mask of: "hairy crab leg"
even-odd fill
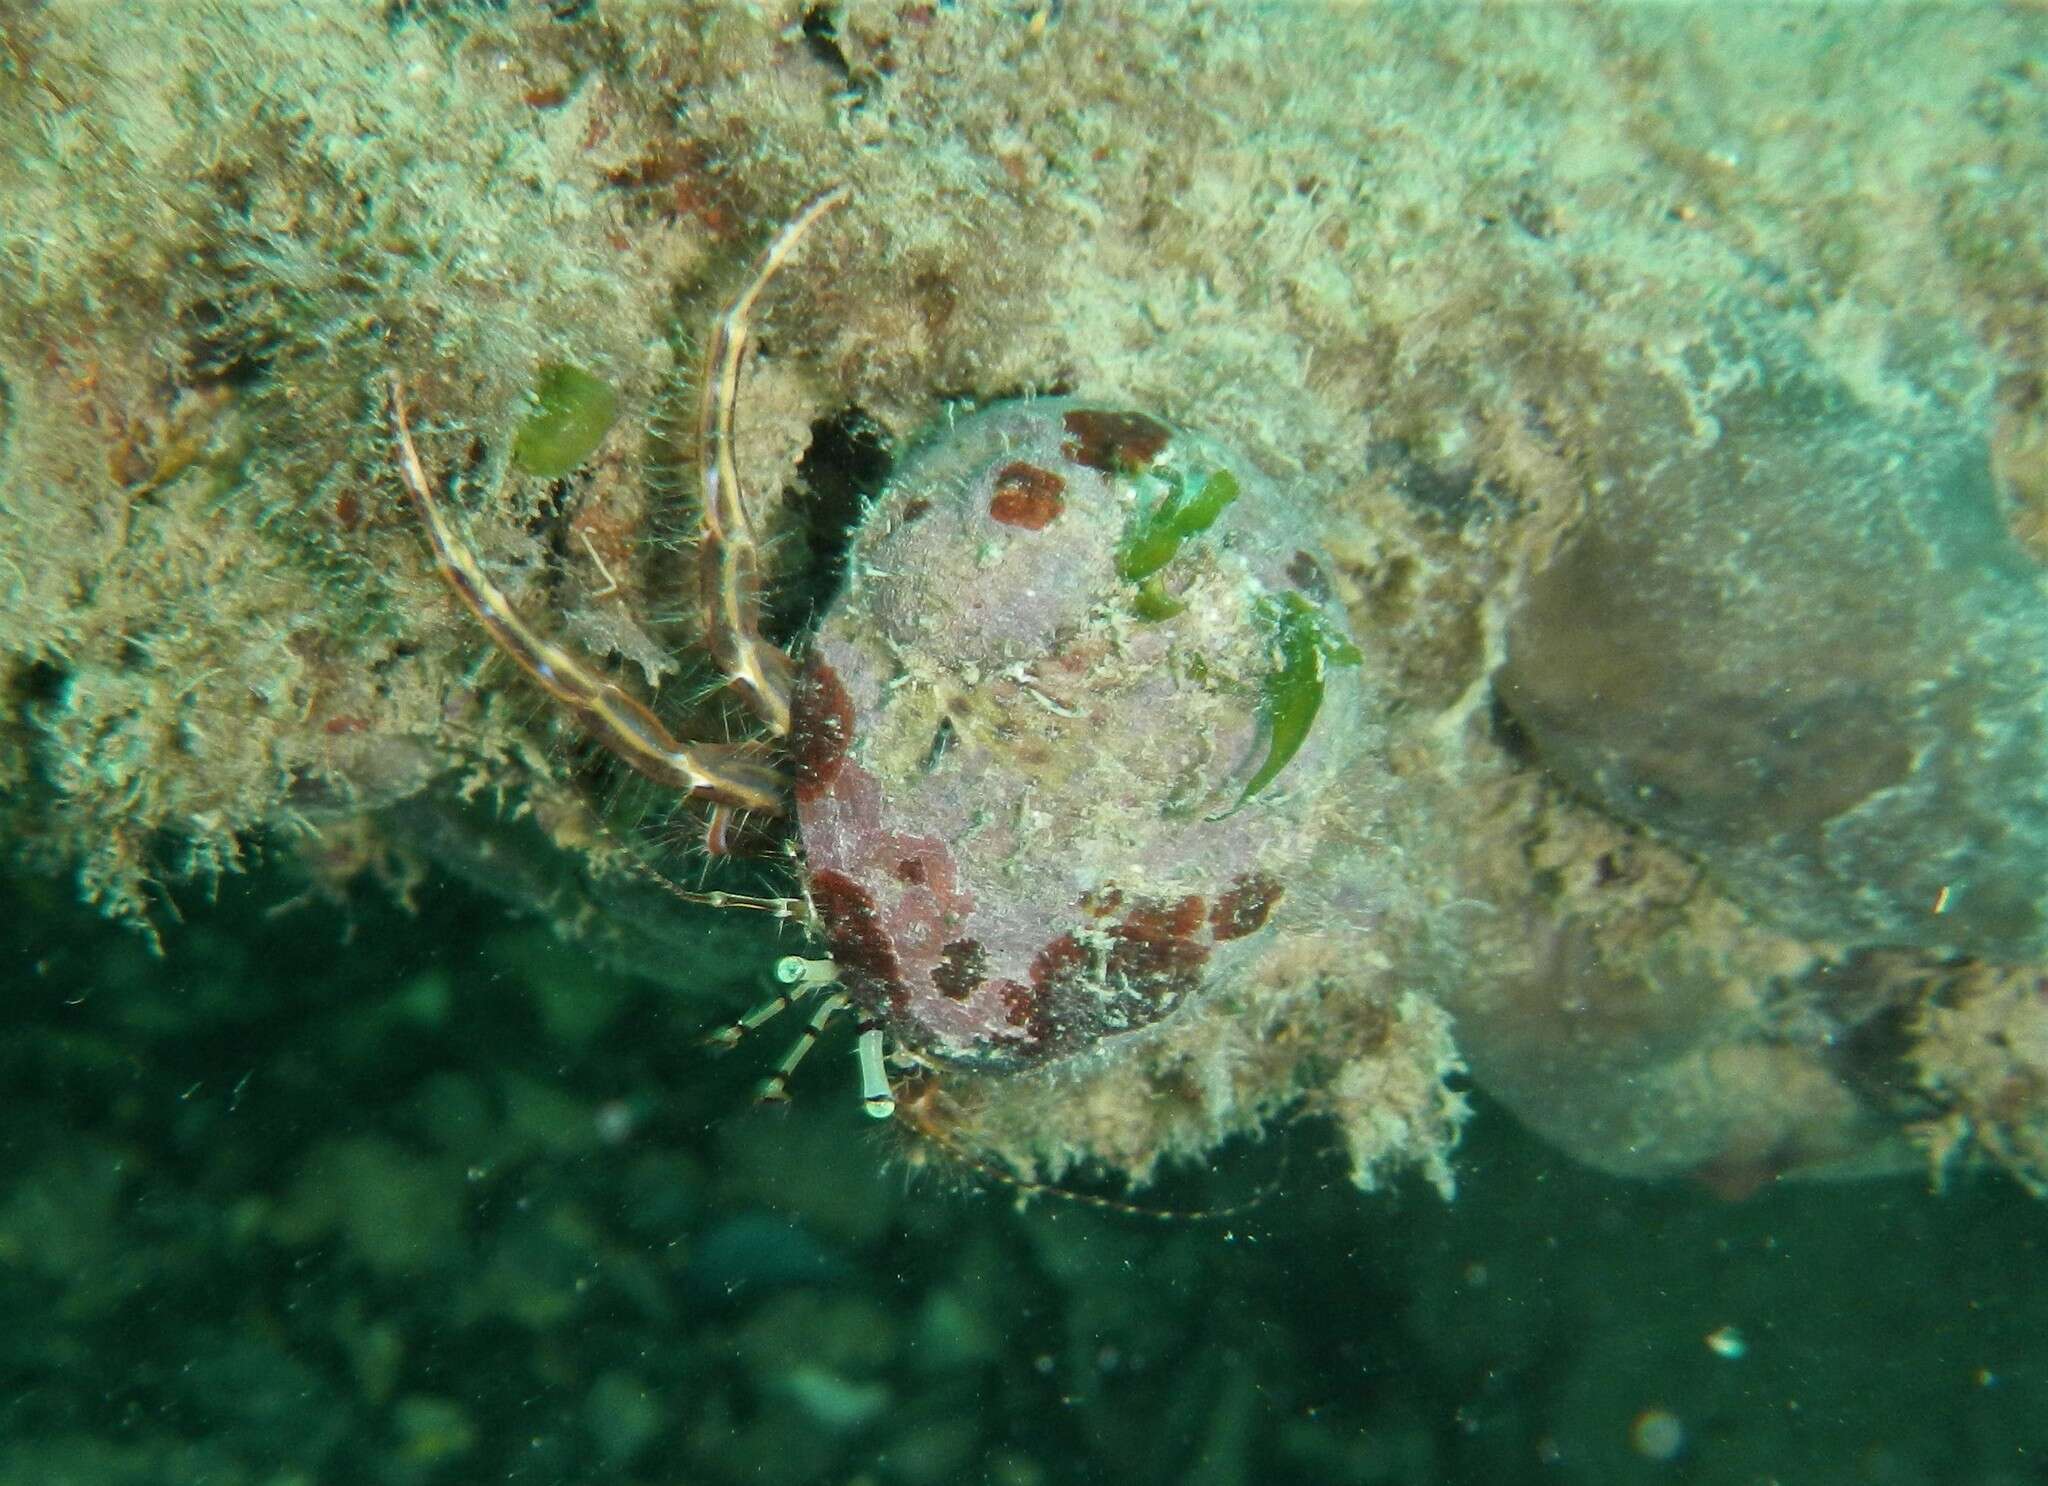
[[[850,189],[841,184],[818,193],[803,204],[764,251],[751,276],[717,322],[708,341],[701,388],[698,427],[703,534],[700,552],[700,592],[706,608],[706,632],[714,663],[773,738],[789,733],[795,666],[788,653],[759,634],[760,542],[745,504],[734,449],[734,423],[741,371],[748,345],[750,315],[760,295],[818,219],[850,198]]]
[[[565,649],[544,638],[523,621],[466,544],[433,493],[412,439],[401,380],[393,375],[391,405],[402,480],[428,534],[439,571],[498,646],[604,746],[635,771],[658,784],[720,807],[779,815],[784,811],[785,776],[759,744],[686,744],[676,739],[647,707]]]

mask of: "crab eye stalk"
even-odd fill
[[[781,985],[808,990],[832,983],[838,979],[838,966],[831,959],[810,959],[795,955],[787,955],[777,961],[773,972],[775,980]]]

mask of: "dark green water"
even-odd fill
[[[1690,1186],[1627,1186],[1567,1165],[1484,1104],[1459,1160],[1461,1197],[1447,1208],[1422,1186],[1362,1197],[1312,1124],[1147,1195],[1179,1207],[1255,1203],[1214,1222],[1144,1219],[907,1172],[892,1137],[861,1115],[842,1047],[830,1042],[804,1071],[791,1109],[755,1110],[747,1090],[786,1039],[778,1029],[721,1058],[695,1041],[720,1012],[615,977],[465,891],[428,885],[410,917],[379,898],[273,913],[297,888],[275,872],[227,883],[217,904],[182,898],[160,961],[40,879],[7,884],[4,1183],[0,1195],[0,1482],[45,1486],[339,1482],[1105,1482],[2021,1482],[2042,1480],[2048,1444],[2048,1303],[2041,1286],[2043,1210],[2003,1181],[1974,1181],[1937,1199],[1911,1183],[1777,1187],[1733,1205]]]

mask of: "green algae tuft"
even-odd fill
[[[527,473],[549,479],[565,475],[587,461],[617,418],[617,394],[610,384],[579,367],[557,363],[542,367],[533,389],[534,411],[520,424],[511,453],[514,466]]]

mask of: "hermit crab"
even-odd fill
[[[843,588],[793,655],[762,634],[762,543],[735,461],[734,428],[752,311],[777,271],[848,190],[816,194],[781,227],[709,335],[697,423],[700,496],[699,599],[711,661],[758,724],[758,738],[734,743],[678,739],[642,699],[517,613],[466,544],[417,454],[399,382],[390,394],[400,473],[445,579],[496,644],[594,739],[645,778],[709,808],[708,846],[723,852],[741,812],[789,823],[801,889],[787,900],[707,896],[795,917],[825,952],[780,962],[785,991],[730,1028],[732,1038],[804,995],[819,998],[809,1028],[768,1086],[773,1094],[834,1013],[855,1012],[865,1108],[880,1118],[893,1110],[884,1046],[928,1068],[1010,1075],[1105,1055],[1233,978],[1274,972],[1291,945],[1370,925],[1345,872],[1361,841],[1321,806],[1377,744],[1361,664],[1303,510],[1247,459],[1149,414],[1072,398],[1011,399],[947,421],[908,456],[855,531]]]

